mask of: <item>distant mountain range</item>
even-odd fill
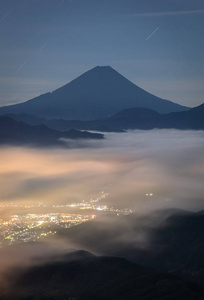
[[[164,100],[147,92],[135,85],[109,66],[105,67],[99,67],[99,66],[90,70],[64,86],[51,93],[47,93],[23,103],[2,107],[0,109],[0,115],[9,113],[16,114],[23,113],[37,115],[35,116],[46,118],[60,118],[74,120],[92,120],[105,118],[122,110],[137,107],[152,109],[160,113],[167,113],[188,110],[188,108],[177,104],[167,100]]]
[[[64,139],[102,139],[104,135],[95,133],[83,132],[73,129],[64,132],[55,130],[49,128],[44,125],[30,126],[23,122],[14,120],[8,117],[4,116],[0,116],[0,145],[24,145],[47,146],[54,145],[63,146],[68,145],[61,140]]]
[[[103,135],[84,132],[78,130],[91,130],[105,132],[119,132],[130,129],[143,129],[164,128],[187,129],[204,129],[204,104],[191,109],[187,108],[166,100],[161,99],[146,92],[128,80],[110,67],[96,67],[82,75],[68,84],[51,93],[48,93],[23,103],[0,108],[0,144],[64,145],[62,138],[91,138],[98,139],[103,138]]]
[[[38,125],[43,124],[53,129],[58,130],[67,130],[73,128],[80,130],[91,130],[108,132],[109,131],[121,131],[129,129],[141,129],[145,130],[157,128],[193,129],[195,130],[204,129],[204,104],[186,111],[164,114],[160,114],[153,110],[142,108],[136,108],[126,109],[119,112],[107,118],[102,119],[93,121],[80,121],[74,120],[72,121],[60,119],[45,119],[37,117],[33,115],[21,114],[9,114],[8,116],[16,120],[25,122],[30,125]]]
[[[198,130],[200,129],[204,129],[204,104],[199,106],[191,109],[187,111],[177,112],[165,114],[160,114],[156,111],[143,108],[137,108],[127,109],[120,112],[112,116],[104,121],[104,125],[109,126],[112,130],[133,129],[149,129],[158,128],[162,129],[166,128],[185,129],[194,129]]]

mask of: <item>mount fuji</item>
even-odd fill
[[[74,80],[60,88],[52,92],[46,93],[25,102],[13,105],[1,107],[0,112],[1,115],[10,113],[15,114],[23,113],[36,115],[36,116],[50,119],[53,118],[60,118],[72,120],[76,119],[81,120],[91,120],[105,118],[118,112],[124,109],[129,109],[135,107],[139,107],[151,109],[163,114],[164,113],[176,112],[188,110],[188,107],[182,106],[173,102],[159,98],[147,92],[131,82],[119,73],[109,66],[105,66],[101,67],[97,66],[83,74]]]

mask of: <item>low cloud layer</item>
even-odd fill
[[[136,131],[125,133],[116,133],[107,134],[104,141],[79,142],[73,146],[77,147],[66,150],[53,149],[49,150],[22,148],[0,148],[0,162],[1,168],[0,172],[1,184],[0,191],[1,201],[24,203],[39,201],[46,202],[60,203],[87,200],[96,195],[102,189],[109,193],[108,202],[112,205],[123,207],[129,207],[141,211],[152,210],[167,207],[178,207],[188,209],[198,210],[203,208],[204,155],[203,151],[204,141],[204,131],[153,130],[151,131]],[[150,198],[145,194],[154,194]]]
[[[155,218],[154,211],[172,208],[197,211],[204,209],[203,199],[204,165],[204,131],[153,130],[151,131],[132,131],[125,133],[108,133],[105,140],[97,141],[73,141],[71,149],[38,149],[14,147],[1,147],[0,152],[0,177],[1,181],[0,192],[1,203],[0,218],[5,219],[12,214],[24,214],[28,213],[26,205],[40,202],[46,204],[42,212],[50,212],[49,206],[77,202],[84,200],[96,199],[101,190],[110,195],[101,201],[109,207],[122,208],[128,208],[135,211],[132,216],[104,216],[103,212],[99,219],[68,229],[63,229],[55,238],[44,243],[32,243],[18,246],[14,245],[0,251],[0,277],[1,289],[7,289],[7,283],[5,273],[14,266],[26,266],[45,261],[53,257],[57,257],[71,249],[84,249],[97,254],[121,255],[125,249],[144,249],[149,247],[152,227],[159,226],[158,220],[162,222],[165,214],[161,213],[159,218]],[[40,209],[33,208],[32,212],[41,213]],[[142,217],[150,213],[152,217]],[[72,208],[66,208],[67,213]]]

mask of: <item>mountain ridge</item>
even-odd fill
[[[94,299],[103,300],[111,300],[138,299],[143,300],[162,299],[171,300],[178,299],[183,300],[190,296],[188,299],[203,299],[203,287],[191,282],[186,281],[170,274],[164,274],[142,267],[123,258],[107,256],[96,256],[87,252],[80,257],[79,253],[71,252],[71,259],[69,258],[70,254],[66,255],[68,259],[56,262],[50,262],[31,267],[26,270],[19,270],[11,275],[11,280],[10,287],[5,298],[13,300],[26,299],[44,300],[53,299],[94,300]]]
[[[58,131],[54,129],[48,128],[46,125],[42,124],[34,126],[29,125],[21,121],[10,118],[6,116],[0,116],[0,145],[23,145],[46,146],[62,146],[67,147],[66,143],[61,138],[68,139],[103,139],[103,134],[92,133],[84,131],[82,132],[75,129],[71,129],[67,131]]]
[[[98,120],[86,121],[75,120],[55,119],[47,119],[39,118],[33,115],[21,114],[8,114],[8,116],[16,120],[21,120],[30,125],[35,125],[44,124],[49,127],[53,129],[60,130],[67,130],[73,128],[80,130],[91,130],[107,132],[121,132],[125,130],[132,129],[140,129],[147,130],[157,128],[164,129],[168,129],[172,128],[175,129],[188,130],[186,129],[200,130],[204,129],[204,104],[201,104],[200,106],[192,108],[187,111],[177,112],[165,114],[160,114],[153,110],[145,108],[139,108],[137,107],[120,111],[110,117]]]

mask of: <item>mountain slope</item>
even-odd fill
[[[196,213],[179,210],[162,210],[140,218],[137,214],[113,218],[113,216],[97,218],[91,221],[72,228],[69,230],[64,229],[59,232],[60,236],[66,237],[71,244],[79,245],[82,248],[87,249],[92,252],[100,253],[102,255],[109,255],[122,257],[149,268],[155,269],[161,272],[167,272],[178,275],[179,277],[195,281],[204,284],[204,236],[203,232],[204,228],[204,210]]]
[[[80,121],[74,120],[72,121],[60,119],[55,119],[47,120],[49,119],[38,118],[32,115],[22,114],[9,114],[8,116],[16,120],[22,121],[27,123],[30,125],[36,125],[43,124],[53,129],[60,130],[67,130],[73,128],[80,130],[112,131],[121,131],[129,129],[142,129],[146,130],[156,128],[192,129],[197,130],[204,129],[204,104],[186,111],[166,114],[160,114],[157,112],[149,109],[143,108],[136,108],[126,109],[119,112],[113,115],[108,118],[92,121]]]
[[[169,128],[188,129],[204,129],[204,103],[199,106],[193,108],[188,111],[179,112],[175,113],[170,113],[166,115],[162,115],[161,118],[161,126],[163,126],[163,128]]]
[[[187,110],[188,108],[179,105],[170,101],[164,100],[153,95],[145,91],[134,84],[110,67],[96,67],[83,74],[66,85],[58,89],[51,93],[47,93],[23,103],[0,108],[0,114],[15,113],[22,113],[33,114],[40,117],[73,119],[88,120],[92,120],[107,117],[125,108],[142,107],[156,110],[161,113],[167,113],[177,111]]]
[[[82,132],[73,129],[68,131],[62,132],[54,130],[49,128],[44,125],[32,126],[28,125],[23,122],[14,120],[8,117],[2,116],[0,118],[0,145],[9,144],[24,145],[22,144],[43,145],[66,145],[59,139],[62,138],[72,139],[83,138],[88,138],[99,139],[103,138],[103,135],[86,132]]]
[[[178,112],[174,112],[166,114],[159,114],[158,112],[151,110],[142,108],[138,108],[126,109],[110,117],[103,121],[105,124],[114,130],[129,129],[148,129],[159,128],[164,129],[164,128],[187,129],[194,129],[198,130],[200,129],[204,129],[204,104],[199,106],[191,109],[187,111]]]
[[[203,299],[203,288],[191,283],[181,280],[174,276],[167,275],[143,268],[122,258],[110,257],[98,257],[82,251],[70,254],[71,260],[67,254],[67,260],[52,262],[44,265],[36,266],[27,270],[22,274],[19,272],[16,279],[10,289],[7,299],[33,299],[37,300],[41,299],[59,299],[90,300],[94,299],[103,300],[116,300],[134,299],[147,300],[160,299],[164,300],[185,299]]]

